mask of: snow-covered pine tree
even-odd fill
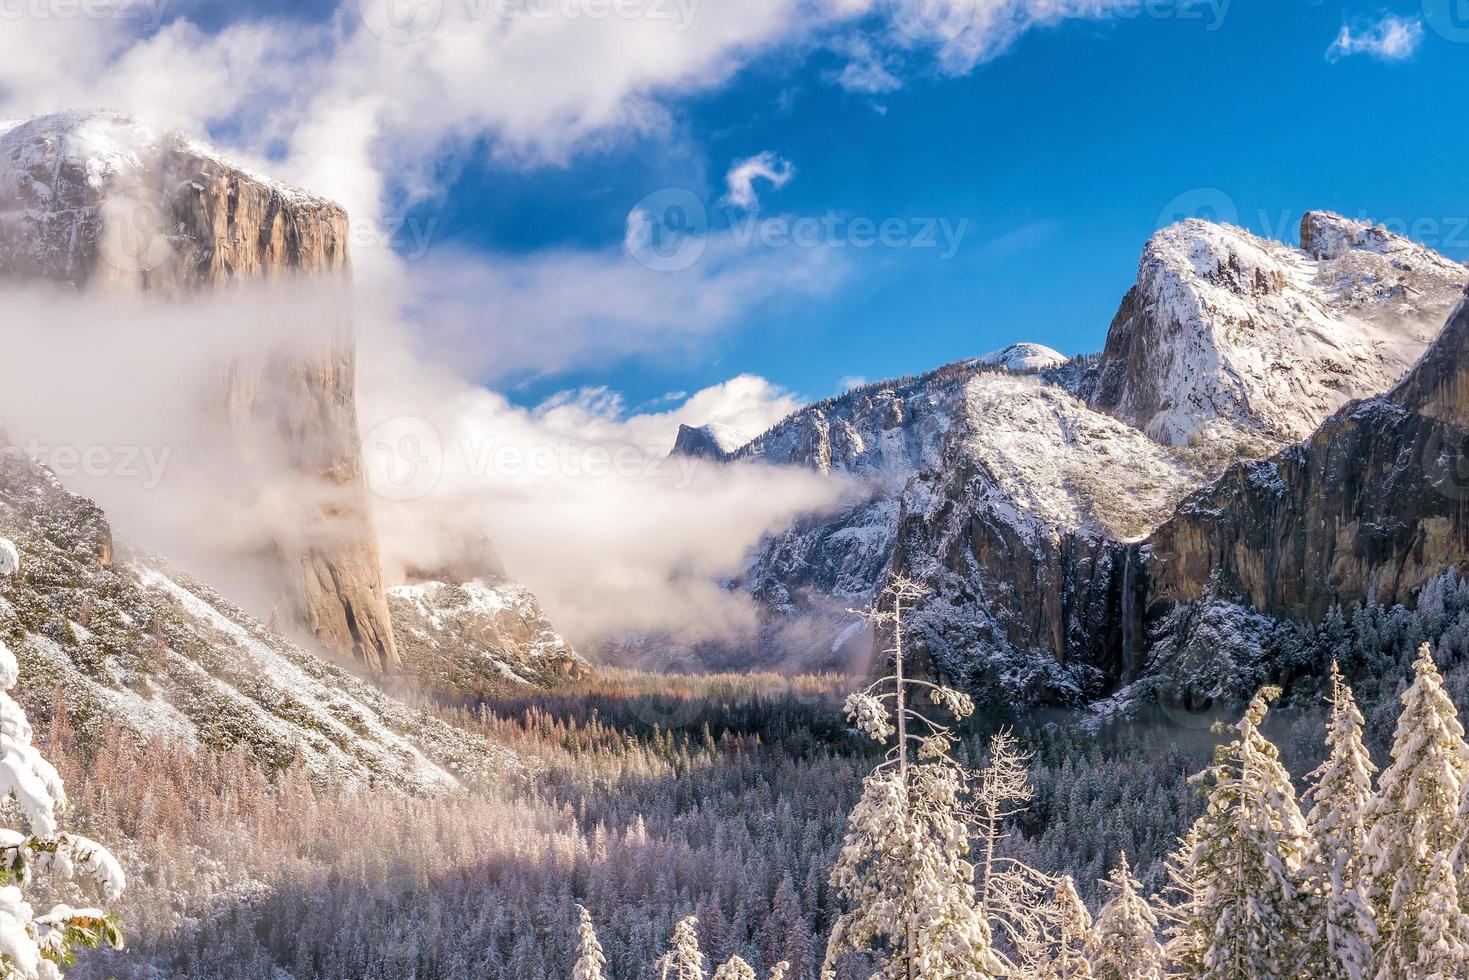
[[[1087,953],[1087,948],[1093,944],[1093,919],[1077,892],[1072,878],[1064,875],[1057,883],[1052,903],[1055,925],[1052,942],[1034,972],[1035,980],[1090,980],[1094,975]]]
[[[690,915],[677,923],[668,950],[659,962],[660,980],[707,980],[705,958],[700,948],[697,931],[698,919]]]
[[[781,961],[776,963],[772,969],[769,980],[788,980],[789,972],[791,968],[789,962],[785,961]]]
[[[61,967],[71,962],[75,947],[122,946],[121,934],[113,918],[100,909],[58,905],[38,917],[23,892],[36,870],[48,871],[63,879],[78,873],[95,881],[108,901],[115,901],[123,891],[126,877],[117,861],[105,847],[84,837],[60,831],[58,818],[67,806],[62,778],[32,744],[32,729],[22,708],[7,693],[19,679],[18,663],[6,645],[0,641],[0,796],[13,796],[29,825],[29,834],[0,827],[0,980],[61,980]]]
[[[605,980],[603,971],[607,961],[589,913],[583,906],[578,905],[579,921],[578,935],[579,951],[579,958],[573,968],[572,980]]]
[[[1211,944],[1211,936],[1205,933],[1202,927],[1204,920],[1203,897],[1205,890],[1202,877],[1196,874],[1192,862],[1199,840],[1200,822],[1196,822],[1180,840],[1178,848],[1165,859],[1165,868],[1169,882],[1160,916],[1167,924],[1167,940],[1164,944],[1164,975],[1171,978],[1188,978],[1198,976],[1204,972],[1205,957]]]
[[[1460,904],[1460,895],[1452,863],[1446,855],[1438,854],[1434,858],[1423,896],[1419,916],[1420,939],[1415,948],[1413,961],[1400,961],[1406,972],[1397,975],[1417,980],[1460,980],[1469,975],[1469,927],[1469,921]]]
[[[1365,815],[1372,796],[1372,777],[1376,770],[1363,743],[1364,718],[1357,707],[1351,688],[1344,683],[1337,663],[1332,662],[1331,716],[1326,735],[1327,759],[1310,775],[1311,785],[1304,798],[1312,804],[1306,818],[1313,848],[1307,877],[1317,897],[1315,920],[1310,940],[1310,973],[1322,980],[1363,980],[1369,973],[1376,930],[1362,887],[1362,865],[1366,842]]]
[[[1157,937],[1158,919],[1155,911],[1141,893],[1141,884],[1133,875],[1125,852],[1117,866],[1103,883],[1111,896],[1099,911],[1089,939],[1087,950],[1095,980],[1163,980],[1164,950]]]
[[[879,631],[891,628],[894,673],[848,699],[846,709],[856,726],[875,740],[894,743],[884,759],[864,781],[863,795],[849,817],[849,830],[829,881],[848,908],[834,924],[822,969],[823,980],[835,980],[837,961],[848,952],[862,952],[876,959],[882,980],[988,980],[1006,969],[992,947],[990,930],[976,902],[963,800],[966,774],[950,754],[952,731],[924,715],[914,704],[914,695],[921,691],[935,704],[962,718],[974,710],[970,699],[957,691],[905,676],[902,639],[903,609],[924,593],[916,583],[897,576],[866,617]]]
[[[1414,665],[1415,679],[1402,696],[1403,707],[1394,736],[1389,767],[1379,776],[1378,790],[1367,806],[1365,867],[1367,895],[1378,929],[1373,966],[1375,980],[1428,976],[1425,970],[1443,961],[1442,949],[1461,951],[1456,976],[1469,974],[1469,940],[1450,857],[1465,835],[1459,809],[1469,771],[1469,750],[1455,707],[1446,693],[1429,647],[1425,642]]]
[[[712,980],[757,980],[754,969],[743,959],[736,954],[716,969]]]
[[[1300,975],[1311,918],[1310,902],[1300,883],[1311,846],[1288,771],[1279,762],[1277,749],[1259,731],[1270,701],[1279,692],[1269,688],[1255,697],[1237,728],[1238,738],[1217,750],[1214,764],[1200,776],[1207,798],[1206,809],[1186,839],[1187,853],[1181,853],[1170,868],[1188,901],[1174,911],[1176,940],[1189,960],[1177,965],[1182,975],[1207,980],[1272,980]]]

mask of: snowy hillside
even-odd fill
[[[1137,286],[1128,294],[1111,328],[1099,367],[1081,384],[1083,398],[1161,441],[1177,445],[1200,439],[1237,443],[1258,455],[1304,437],[1346,401],[1385,391],[1408,369],[1437,334],[1465,276],[1465,269],[1414,243],[1363,223],[1314,211],[1303,221],[1303,249],[1260,238],[1236,227],[1189,220],[1158,232],[1143,251]]]
[[[591,670],[566,639],[554,630],[533,594],[520,585],[502,578],[487,580],[478,578],[459,584],[433,580],[389,589],[389,603],[401,659],[420,684],[447,695],[463,697],[502,692],[508,687],[543,685],[584,675]]]
[[[413,790],[444,789],[514,768],[509,754],[405,706],[288,640],[159,557],[113,547],[112,530],[96,505],[63,489],[53,477],[14,449],[0,450],[0,536],[16,544],[21,571],[0,579],[0,631],[22,665],[19,696],[35,719],[45,721],[59,696],[84,738],[115,722],[144,735],[184,744],[226,748],[242,745],[269,767],[285,766],[299,756],[310,772],[326,777],[386,783]]]

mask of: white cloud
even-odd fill
[[[781,189],[795,176],[796,170],[792,164],[771,151],[765,151],[753,156],[735,161],[725,176],[727,192],[722,201],[746,211],[759,207],[759,200],[753,183],[759,178],[769,182],[774,189]]]
[[[836,288],[848,275],[849,261],[837,250],[826,248],[765,249],[739,245],[726,233],[704,240],[697,261],[675,271],[656,271],[621,251],[554,250],[524,256],[451,253],[410,264],[404,274],[407,289],[399,296],[429,358],[458,365],[465,375],[485,381],[607,365],[632,355],[669,362],[686,356],[766,304],[808,300]]]
[[[674,409],[629,415],[617,394],[599,389],[567,393],[532,408],[515,406],[501,395],[463,383],[446,371],[415,361],[401,330],[391,322],[368,323],[362,346],[361,415],[372,482],[390,490],[399,459],[397,427],[410,420],[415,455],[431,459],[432,473],[421,494],[402,501],[389,492],[378,501],[377,521],[386,573],[392,579],[408,566],[433,567],[436,552],[452,555],[460,542],[482,536],[491,541],[512,575],[534,590],[559,628],[584,645],[624,632],[667,632],[685,641],[736,636],[755,626],[751,600],[721,584],[738,574],[760,537],[786,526],[798,514],[830,508],[847,488],[841,483],[805,470],[668,458],[678,424],[720,421],[758,432],[796,406],[792,396],[759,378],[743,376],[696,393]]]
[[[860,94],[875,95],[896,91],[902,87],[902,82],[892,71],[883,53],[879,51],[865,37],[857,36],[850,39],[844,46],[848,60],[841,70],[830,74],[830,79],[847,91]]]
[[[1345,24],[1326,54],[1328,60],[1334,62],[1344,57],[1363,54],[1380,61],[1402,61],[1412,58],[1420,47],[1425,35],[1424,24],[1420,18],[1409,18],[1388,14],[1375,23],[1356,31]]]

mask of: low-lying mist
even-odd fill
[[[554,623],[580,645],[630,631],[663,633],[688,641],[738,638],[756,623],[749,599],[727,588],[760,538],[802,514],[831,508],[848,489],[842,482],[807,471],[668,458],[679,423],[722,422],[754,435],[796,407],[792,395],[747,375],[644,411],[628,411],[616,394],[601,390],[568,392],[534,407],[520,406],[423,354],[419,337],[378,294],[365,301],[361,288],[283,281],[222,289],[173,303],[130,292],[81,292],[39,286],[3,289],[5,376],[0,383],[0,418],[9,442],[48,464],[67,486],[104,506],[120,538],[183,563],[264,616],[281,590],[271,563],[254,560],[284,542],[360,532],[360,525],[336,516],[353,511],[355,460],[342,450],[359,438],[386,578],[389,585],[471,561],[470,571],[502,569],[537,592]],[[320,383],[319,372],[352,371],[354,331],[360,428],[352,433],[351,405],[323,404],[302,394]]]

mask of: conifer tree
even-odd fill
[[[769,980],[788,980],[790,968],[790,964],[786,961],[781,961],[776,963],[772,969]]]
[[[1214,764],[1200,776],[1208,804],[1169,869],[1184,900],[1172,913],[1180,974],[1205,980],[1263,980],[1299,976],[1309,932],[1311,908],[1301,887],[1301,876],[1311,848],[1289,775],[1279,761],[1277,748],[1259,732],[1270,701],[1279,692],[1269,688],[1255,697],[1237,728],[1238,738],[1217,750]]]
[[[856,726],[876,740],[893,743],[883,762],[864,780],[863,794],[850,816],[848,834],[829,880],[848,907],[833,926],[822,971],[823,980],[833,980],[839,957],[852,950],[875,957],[882,980],[989,980],[1005,967],[992,948],[990,930],[976,899],[963,802],[965,773],[949,754],[953,741],[951,730],[925,716],[913,702],[918,692],[960,718],[973,711],[972,702],[960,692],[905,676],[902,632],[904,607],[923,595],[918,585],[899,576],[890,584],[867,619],[879,630],[891,628],[894,673],[848,699],[846,707]]]
[[[1111,895],[1098,913],[1088,947],[1094,977],[1098,980],[1163,980],[1164,951],[1157,937],[1158,915],[1140,893],[1141,885],[1132,874],[1125,852],[1119,864],[1103,883]]]
[[[1312,804],[1306,820],[1313,847],[1308,876],[1318,899],[1311,939],[1310,967],[1313,975],[1324,980],[1361,980],[1368,975],[1376,929],[1363,891],[1362,866],[1366,843],[1365,818],[1372,794],[1372,775],[1376,770],[1363,743],[1363,720],[1350,687],[1343,682],[1337,663],[1332,664],[1331,716],[1326,737],[1328,757],[1310,777],[1312,784],[1305,797]]]
[[[1375,917],[1378,935],[1374,950],[1374,976],[1379,980],[1429,975],[1420,971],[1440,965],[1445,951],[1464,950],[1469,942],[1450,856],[1466,834],[1459,812],[1469,770],[1469,747],[1452,701],[1448,697],[1427,643],[1420,646],[1413,683],[1402,695],[1403,708],[1394,736],[1389,767],[1380,775],[1378,790],[1367,807],[1366,857],[1367,897]],[[1469,954],[1459,961],[1460,977]]]
[[[754,970],[746,961],[737,955],[734,955],[714,972],[713,980],[757,980]]]
[[[1063,876],[1057,883],[1052,904],[1055,927],[1051,942],[1035,973],[1037,980],[1089,980],[1094,976],[1087,954],[1087,948],[1093,944],[1093,926],[1092,917],[1076,891],[1074,881],[1068,876]]]
[[[597,936],[589,913],[582,905],[577,906],[580,920],[578,932],[579,946],[579,958],[573,969],[572,980],[604,980],[603,970],[607,961]]]
[[[667,952],[660,961],[660,980],[707,980],[705,958],[700,948],[697,930],[698,920],[690,915],[677,923]]]

